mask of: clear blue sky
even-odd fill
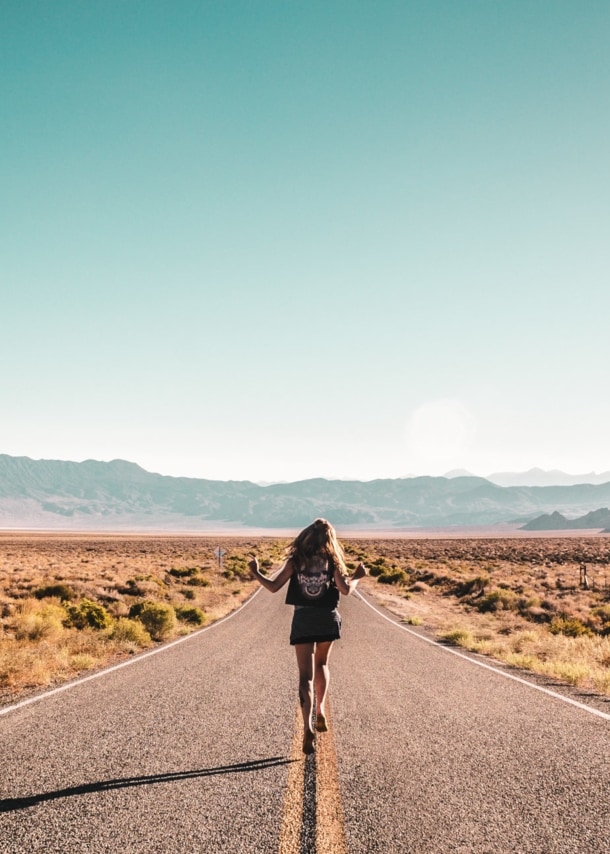
[[[321,477],[368,478],[441,473],[459,466],[480,474],[538,466],[577,472],[610,470],[610,167],[610,4],[605,0],[462,0],[205,2],[201,0],[8,0],[0,6],[0,198],[1,210],[0,453],[71,460],[126,458],[163,474],[266,481]]]

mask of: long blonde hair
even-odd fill
[[[338,569],[343,575],[347,574],[344,551],[337,538],[334,527],[325,519],[319,517],[310,525],[301,531],[287,549],[287,558],[292,560],[298,565],[309,562],[313,557],[319,556],[328,560],[333,569]]]

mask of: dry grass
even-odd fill
[[[254,547],[265,562],[278,562],[282,548],[276,541],[158,536],[42,535],[0,534],[0,702],[10,701],[26,691],[59,683],[94,668],[99,668],[160,642],[190,632],[227,614],[245,600],[255,586],[247,571],[246,557]],[[226,552],[221,568],[213,552],[220,543]]]
[[[359,540],[346,543],[352,560],[364,559],[370,565],[378,581],[371,589],[378,599],[406,622],[415,624],[419,621],[441,639],[502,661],[512,666],[534,672],[605,695],[610,695],[610,538],[598,536],[565,538],[429,540]],[[589,590],[580,585],[581,568],[587,566]]]
[[[236,537],[68,535],[30,535],[0,534],[0,702],[8,702],[24,692],[58,683],[219,619],[240,604],[256,588],[247,571],[247,555],[255,549],[265,568],[280,561],[286,539]],[[373,575],[362,584],[408,624],[419,625],[448,641],[526,669],[610,696],[610,539],[606,537],[509,539],[345,539],[349,568],[364,560]],[[591,590],[579,587],[579,568],[586,563]],[[227,552],[220,568],[213,551],[220,544]]]

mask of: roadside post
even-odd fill
[[[218,546],[214,551],[215,556],[217,557],[219,570],[223,569],[222,568],[222,559],[226,552],[221,546]]]

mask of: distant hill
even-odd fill
[[[591,472],[584,474],[573,475],[557,470],[546,471],[539,468],[533,468],[525,472],[501,472],[488,475],[486,479],[500,486],[561,486],[583,484],[602,484],[610,482],[610,471],[598,474]]]
[[[147,472],[136,464],[120,460],[105,462],[90,460],[79,462],[41,460],[0,455],[0,528],[84,530],[203,530],[211,527],[300,528],[321,514],[342,528],[377,529],[413,529],[495,525],[557,511],[570,518],[610,504],[610,484],[549,487],[502,487],[478,477],[418,477],[365,481],[344,481],[319,478],[295,482],[261,485],[246,481],[223,481],[167,476]]]
[[[562,514],[556,511],[550,514],[544,514],[530,521],[521,527],[522,530],[533,531],[558,530],[610,529],[610,510],[607,508],[602,508],[590,512],[580,517],[573,519],[568,519]],[[602,531],[607,534],[608,530]]]

